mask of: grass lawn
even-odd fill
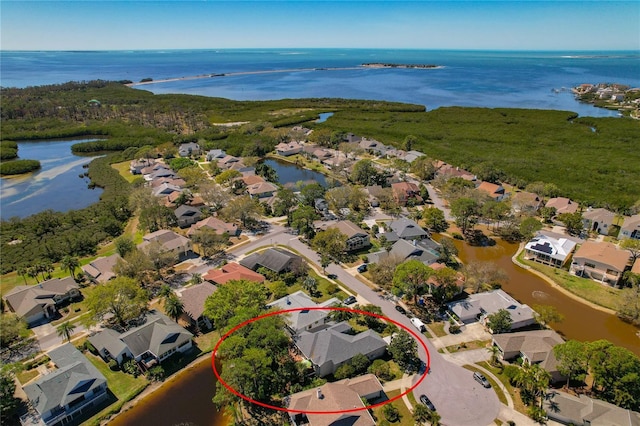
[[[441,321],[428,324],[429,329],[433,331],[434,334],[435,332],[436,337],[442,337],[447,336],[447,334],[444,329],[444,322]]]
[[[19,380],[22,385],[39,376],[39,372],[34,368],[35,369],[27,370],[23,371],[16,374],[17,379]]]
[[[400,398],[391,403],[395,407],[397,408],[400,414],[400,421],[395,423],[390,424],[401,426],[413,426],[414,424],[413,418],[411,413],[404,402],[402,398]],[[381,406],[373,409],[373,416],[376,421],[376,424],[379,424],[381,420],[385,419],[383,412],[384,406]],[[397,396],[401,393],[398,389],[387,393],[388,398],[390,399]]]
[[[130,183],[137,179],[141,177],[140,175],[135,175],[131,174],[130,169],[130,161],[123,161],[125,162],[115,163],[111,164],[112,167],[118,171],[120,175]]]
[[[566,270],[555,268],[530,261],[524,260],[522,252],[518,257],[519,261],[535,270],[540,272],[551,279],[563,288],[584,299],[596,304],[613,310],[617,310],[621,302],[620,290],[608,286],[589,279],[572,275]]]
[[[202,353],[206,353],[211,352],[219,340],[220,338],[220,333],[215,330],[202,334],[201,334],[194,338],[195,345],[199,348]]]
[[[522,401],[520,397],[519,390],[511,385],[508,378],[504,375],[499,367],[495,367],[491,365],[488,362],[484,361],[478,364],[490,371],[498,378],[508,391],[512,398],[514,404],[514,408],[520,413],[527,414],[527,407]]]
[[[451,353],[460,352],[464,351],[477,349],[482,348],[486,348],[491,341],[492,340],[473,340],[475,341],[466,342],[459,344],[446,347],[447,350]]]

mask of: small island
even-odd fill
[[[388,63],[365,63],[360,66],[370,68],[409,68],[414,69],[412,68],[425,69],[431,69],[444,68],[440,65],[430,64],[410,64]]]

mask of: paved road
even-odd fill
[[[480,426],[494,424],[493,420],[497,418],[501,407],[494,390],[484,388],[472,378],[471,372],[444,359],[427,338],[423,335],[421,339],[429,351],[431,372],[413,392],[417,400],[420,394],[426,394],[436,406],[444,425],[459,426]],[[358,294],[360,300],[365,299],[371,303],[381,307],[384,315],[408,327],[413,327],[408,318],[395,310],[394,303],[380,298],[377,293],[336,264],[331,264],[326,268],[327,273],[336,274],[340,282]],[[317,266],[321,264],[318,254],[292,235],[285,233],[283,227],[274,225],[268,233],[261,238],[230,251],[234,256],[240,257],[249,251],[269,245],[281,245],[290,247],[306,257]],[[427,355],[419,344],[420,359],[427,360]]]

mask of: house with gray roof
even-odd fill
[[[289,251],[279,248],[271,248],[259,253],[254,253],[246,257],[239,261],[241,265],[255,271],[260,267],[264,267],[276,273],[288,272],[302,265],[304,261],[301,257]]]
[[[113,270],[120,256],[117,253],[110,256],[100,257],[85,265],[81,266],[81,268],[87,278],[96,283],[104,283],[117,276]]]
[[[603,208],[597,208],[595,209],[589,208],[582,213],[583,227],[589,232],[593,231],[603,235],[609,235],[609,233],[615,220],[615,213]]]
[[[143,236],[143,242],[136,247],[144,251],[148,250],[154,244],[159,244],[163,251],[164,250],[175,254],[180,258],[185,256],[192,251],[192,244],[190,239],[174,232],[174,231],[163,229],[147,234]]]
[[[367,255],[369,263],[377,263],[387,257],[396,257],[402,261],[411,260],[418,260],[428,265],[430,265],[439,259],[438,244],[430,239],[421,240],[419,241],[415,240],[409,241],[401,239],[395,242],[389,251],[383,249],[377,252],[371,253]]]
[[[294,342],[306,358],[310,360],[317,375],[323,377],[335,373],[336,369],[349,361],[356,355],[361,354],[366,356],[370,361],[383,356],[386,352],[387,343],[373,330],[368,330],[354,335],[352,329],[345,321],[332,326],[313,332],[304,331],[294,336]]]
[[[429,233],[422,228],[418,223],[411,219],[404,217],[393,221],[388,224],[389,231],[383,234],[388,241],[397,241],[398,239],[413,240],[420,240],[428,237]]]
[[[211,162],[212,161],[216,161],[226,157],[226,154],[224,150],[220,149],[213,149],[209,151],[208,151],[206,155],[206,157],[207,161]]]
[[[343,234],[347,236],[346,245],[346,251],[353,251],[362,249],[371,245],[369,234],[354,223],[348,220],[342,220],[331,225],[327,228],[336,228]]]
[[[81,297],[78,285],[71,276],[62,279],[56,278],[45,281],[35,285],[21,286],[16,287],[3,296],[6,303],[10,310],[27,322],[29,326],[34,326],[40,323],[50,320],[57,312],[57,307],[61,304],[71,299]]]
[[[640,413],[619,407],[615,405],[601,400],[590,398],[583,394],[576,396],[563,392],[555,390],[550,390],[546,395],[543,403],[543,407],[549,419],[568,425],[611,426],[640,426]]]
[[[535,323],[535,319],[533,311],[527,304],[521,304],[501,289],[489,292],[472,294],[466,299],[449,303],[448,306],[449,311],[457,317],[462,322],[466,324],[478,321],[486,325],[488,315],[496,313],[501,309],[505,309],[511,315],[512,323],[511,330],[513,330],[531,325]]]
[[[105,360],[114,359],[120,364],[127,358],[132,358],[141,363],[147,368],[164,360],[176,352],[184,353],[192,348],[192,342],[193,334],[189,332],[165,315],[153,310],[148,312],[145,323],[122,333],[108,329],[104,330],[88,338],[91,343]]]
[[[313,331],[325,326],[328,321],[331,310],[311,309],[313,310],[302,310],[287,313],[287,325],[291,332],[294,334],[304,331]],[[308,307],[322,308],[342,304],[337,298],[331,298],[322,303],[317,304],[305,293],[301,291],[297,291],[273,302],[267,306],[280,310],[285,310],[299,308],[310,308]]]
[[[185,143],[180,145],[178,149],[178,154],[182,157],[188,157],[193,155],[195,156],[199,156],[201,152],[201,148],[200,148],[199,144],[198,144],[194,142],[189,142],[191,143]]]
[[[201,219],[202,215],[200,209],[187,205],[183,204],[176,208],[174,212],[179,227],[184,228],[188,227],[193,225]]]
[[[625,238],[640,239],[640,213],[630,217],[625,217],[619,233],[619,238]]]
[[[108,398],[107,385],[106,379],[88,359],[70,343],[49,351],[48,356],[56,366],[56,370],[23,387],[32,407],[36,410],[44,424],[48,426],[67,424],[73,422],[77,422],[76,418],[92,411]]]

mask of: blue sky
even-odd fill
[[[597,1],[420,1],[108,1],[10,1],[0,0],[0,48],[4,50],[114,50],[204,48],[348,47],[361,48],[568,50],[640,50],[640,1],[617,2]]]

